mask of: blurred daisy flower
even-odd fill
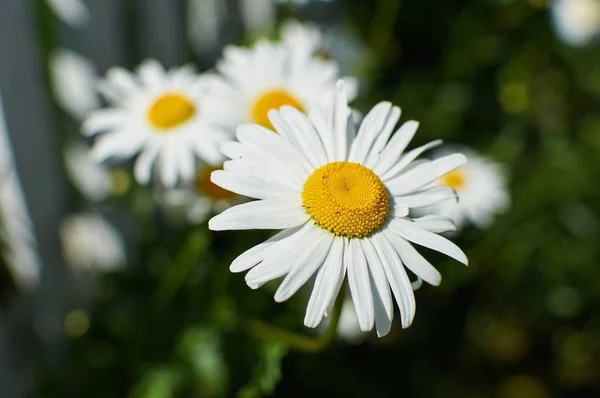
[[[102,132],[102,136],[97,138],[92,150],[92,155],[97,162],[111,158],[124,159],[130,158],[141,152],[135,161],[134,174],[139,183],[148,183],[156,167],[161,182],[167,186],[173,186],[180,180],[186,181],[194,178],[196,158],[216,166],[222,163],[222,156],[218,149],[220,144],[231,136],[232,125],[224,126],[233,119],[228,111],[230,107],[225,105],[218,94],[209,93],[206,77],[197,75],[190,66],[165,71],[157,61],[150,60],[143,63],[134,75],[121,68],[112,68],[99,88],[111,107],[92,112],[82,126],[85,135],[90,136]]]
[[[412,323],[416,307],[411,281],[404,266],[424,281],[438,286],[442,276],[413,246],[411,242],[441,252],[466,264],[468,259],[455,244],[436,233],[455,228],[450,220],[440,215],[418,220],[409,217],[409,208],[431,205],[454,196],[454,191],[447,187],[431,187],[431,183],[466,162],[464,154],[453,154],[431,161],[413,162],[424,151],[437,145],[438,140],[405,153],[406,147],[416,131],[418,123],[411,121],[405,123],[392,135],[401,110],[386,101],[376,105],[364,118],[356,135],[353,125],[348,123],[349,111],[344,83],[340,81],[324,107],[316,107],[307,116],[291,106],[268,112],[270,120],[278,134],[258,125],[240,125],[237,130],[238,142],[225,143],[221,150],[232,160],[224,162],[224,169],[213,172],[212,181],[223,188],[258,200],[232,207],[208,221],[211,230],[283,229],[277,235],[235,258],[230,268],[233,272],[249,271],[245,278],[248,285],[255,289],[272,280],[285,276],[275,294],[275,300],[280,303],[291,297],[316,273],[315,283],[309,300],[304,322],[307,327],[316,327],[331,309],[347,272],[350,290],[361,331],[369,331],[375,326],[379,337],[389,333],[393,316],[392,292],[399,306],[404,329]]]
[[[168,189],[161,196],[165,204],[174,209],[182,209],[185,213],[187,221],[191,224],[199,224],[207,220],[211,215],[221,212],[235,204],[239,203],[241,199],[238,195],[215,184],[210,179],[210,175],[217,168],[205,165],[203,165],[197,168],[196,175],[193,180],[174,189]]]
[[[301,22],[291,19],[284,22],[282,25],[280,34],[282,42],[291,51],[299,57],[315,56],[324,59],[333,59],[338,63],[341,74],[356,72],[362,67],[370,65],[375,61],[374,55],[370,50],[356,35],[345,26],[340,25],[323,31],[319,26],[311,22]]]
[[[61,241],[64,259],[68,266],[76,270],[82,270],[98,272],[108,272],[121,269],[125,266],[126,258],[123,240],[118,230],[109,223],[100,215],[94,213],[73,214],[64,219],[60,226],[59,234]]]
[[[59,49],[52,54],[49,62],[53,92],[59,105],[76,120],[83,120],[89,112],[99,107],[99,99],[96,92],[97,76],[97,72],[93,63],[84,57],[70,50],[64,49]]]
[[[89,11],[82,0],[47,0],[47,2],[56,17],[73,27],[83,27],[89,20]]]
[[[495,215],[504,211],[510,206],[510,198],[507,187],[506,174],[504,168],[500,165],[480,156],[469,150],[461,150],[468,160],[467,164],[439,178],[436,183],[440,186],[450,187],[456,191],[458,200],[448,200],[437,204],[431,208],[434,213],[451,218],[457,227],[461,227],[467,221],[480,228],[485,228],[491,224]],[[437,156],[444,156],[448,151],[438,152]]]
[[[552,0],[550,7],[551,16],[556,33],[560,39],[566,44],[574,46],[581,46],[585,45],[598,36],[600,32],[600,0]]]
[[[77,190],[87,199],[93,202],[100,202],[106,199],[109,195],[115,191],[112,174],[105,166],[96,162],[91,158],[88,146],[82,142],[69,142],[64,149],[64,157],[66,172],[69,178]]]
[[[274,129],[266,114],[272,109],[278,109],[283,106],[290,106],[306,114],[318,104],[326,93],[330,93],[338,77],[338,66],[334,61],[326,60],[298,51],[306,45],[300,42],[297,50],[291,49],[288,44],[260,40],[251,48],[245,48],[230,46],[225,49],[223,59],[216,64],[222,78],[216,80],[215,91],[229,98],[229,103],[237,112],[236,120],[241,123],[251,122],[270,129]],[[347,77],[349,100],[356,96],[356,80]]]

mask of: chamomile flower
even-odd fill
[[[291,106],[306,114],[318,104],[326,93],[330,93],[338,77],[338,65],[334,62],[307,55],[301,56],[284,44],[260,40],[251,48],[229,46],[224,51],[223,59],[216,66],[222,78],[216,80],[215,91],[229,98],[228,106],[234,108],[237,113],[236,120],[241,123],[254,123],[270,129],[274,129],[267,115],[271,109],[278,109],[283,106]],[[355,97],[356,82],[348,77],[348,95],[351,100]]]
[[[60,226],[59,234],[66,263],[74,269],[98,272],[108,272],[120,269],[125,266],[126,258],[123,240],[118,230],[109,223],[100,215],[94,213],[73,214],[64,219]]]
[[[101,87],[102,92],[111,106],[91,113],[83,125],[83,133],[89,136],[98,133],[103,133],[96,141],[91,154],[99,162],[110,158],[127,159],[141,152],[135,161],[134,174],[139,183],[149,183],[155,167],[163,184],[167,186],[174,186],[178,180],[189,180],[194,177],[196,157],[209,164],[218,165],[223,161],[219,149],[220,143],[229,138],[231,128],[228,124],[231,119],[228,110],[217,94],[209,93],[207,76],[198,77],[189,66],[165,71],[157,61],[145,61],[134,75],[121,68],[114,68],[109,71]]]
[[[81,27],[88,23],[90,17],[88,9],[82,0],[47,0],[48,5],[54,14],[61,20],[74,27]]]
[[[281,27],[281,38],[283,43],[289,48],[294,51],[305,54],[307,56],[311,56],[323,49],[324,45],[323,33],[317,25],[309,22],[303,23],[293,20],[286,20]]]
[[[58,49],[51,56],[49,62],[53,91],[59,105],[74,118],[82,121],[89,112],[99,107],[99,100],[95,88],[97,81],[97,75],[95,66],[90,60],[68,49]]]
[[[496,215],[506,210],[510,204],[510,198],[507,189],[506,173],[502,165],[480,156],[469,150],[462,150],[463,154],[468,158],[468,163],[438,179],[436,183],[440,186],[446,186],[456,190],[457,200],[450,200],[438,203],[432,207],[432,212],[451,218],[457,227],[461,227],[467,221],[480,228],[484,228],[490,225]],[[444,151],[437,154],[441,156],[448,152]]]
[[[369,331],[375,325],[379,337],[389,333],[393,316],[392,295],[399,305],[403,327],[408,327],[413,319],[416,307],[411,281],[404,267],[426,282],[437,286],[441,280],[441,274],[413,247],[413,243],[441,252],[466,264],[467,258],[457,245],[436,233],[455,228],[449,219],[437,216],[415,219],[409,217],[409,209],[431,205],[455,195],[449,187],[431,187],[431,183],[466,162],[464,154],[453,154],[431,161],[414,161],[422,152],[437,145],[438,140],[405,153],[406,147],[416,131],[418,124],[413,121],[406,122],[392,135],[393,129],[400,116],[400,109],[387,102],[378,103],[363,119],[357,134],[348,122],[349,112],[344,84],[340,81],[329,101],[322,107],[316,107],[307,116],[291,106],[268,112],[277,134],[259,125],[240,125],[237,131],[238,142],[225,143],[221,150],[232,160],[224,162],[224,169],[213,172],[212,181],[223,188],[258,200],[232,207],[208,221],[211,230],[282,229],[274,237],[240,255],[231,263],[232,272],[248,271],[245,280],[253,290],[272,280],[285,276],[275,294],[275,300],[280,303],[291,297],[316,273],[315,283],[309,300],[304,322],[307,327],[316,327],[331,309],[346,275],[361,331]]]
[[[73,184],[84,197],[94,202],[101,202],[110,195],[112,186],[112,179],[109,170],[104,166],[93,161],[90,156],[90,151],[88,147],[85,143],[73,141],[67,144],[64,151],[64,160],[66,172]]]
[[[183,209],[187,220],[191,224],[199,224],[205,221],[212,215],[221,212],[235,204],[240,203],[240,197],[234,193],[214,184],[210,179],[211,173],[217,168],[205,165],[201,165],[197,169],[196,175],[194,179],[180,187],[168,190],[162,195],[164,203],[169,207],[173,209]]]
[[[550,8],[551,14],[557,36],[566,44],[574,46],[581,46],[585,45],[600,34],[600,0],[552,0]]]

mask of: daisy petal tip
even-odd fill
[[[345,92],[346,88],[345,87],[345,83],[343,79],[340,79],[336,82],[335,87],[336,92]]]
[[[208,221],[208,226],[209,230],[216,231],[221,231],[222,229],[220,226],[218,215],[213,217]]]

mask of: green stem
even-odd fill
[[[259,339],[266,340],[274,340],[282,343],[296,350],[308,353],[317,353],[322,351],[330,345],[335,339],[345,293],[342,290],[332,311],[330,324],[324,334],[317,338],[310,337],[298,334],[287,330],[272,326],[262,321],[252,319],[247,322],[246,327],[249,334]]]
[[[167,308],[170,302],[186,280],[192,271],[200,254],[205,250],[208,244],[208,240],[207,235],[202,227],[191,231],[174,261],[167,269],[158,287],[156,297],[158,313],[162,313],[163,310]]]

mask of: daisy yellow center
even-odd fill
[[[344,161],[329,163],[315,170],[309,177],[305,183],[302,191],[303,207],[317,225],[339,236],[344,236],[350,238],[363,238],[380,227],[384,222],[389,210],[389,199],[387,190],[378,176],[368,168],[359,164]]]
[[[465,176],[463,170],[460,168],[450,172],[439,179],[439,183],[446,186],[450,187],[457,191],[461,190],[464,186],[466,181]]]
[[[170,129],[188,120],[196,113],[196,109],[189,99],[177,93],[169,93],[161,96],[153,103],[148,112],[148,118],[152,125],[160,129]]]
[[[287,91],[278,89],[264,92],[255,100],[252,106],[252,117],[255,123],[267,128],[274,130],[274,128],[268,118],[268,112],[272,109],[278,109],[283,106],[290,106],[304,112],[303,107],[298,99]]]
[[[201,194],[215,200],[225,200],[232,199],[237,195],[232,192],[222,188],[215,184],[210,180],[210,175],[217,168],[206,168],[208,169],[203,169],[197,172],[196,176],[194,181],[196,190]]]

